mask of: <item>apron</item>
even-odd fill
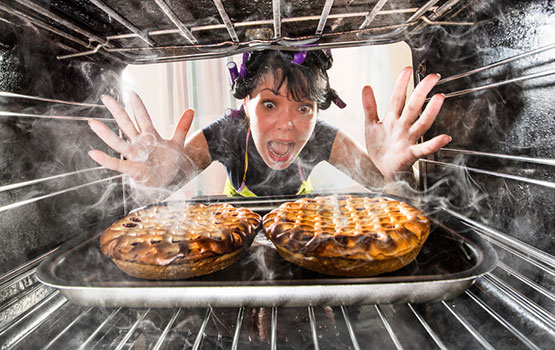
[[[228,176],[225,184],[223,193],[229,197],[235,197],[239,196],[248,197],[254,197],[258,196],[248,189],[245,183],[247,174],[248,166],[248,145],[250,133],[250,127],[246,137],[246,146],[244,166],[244,174],[241,185],[239,189],[235,189],[232,184]],[[310,182],[310,178],[306,179],[303,174],[301,166],[301,161],[299,157],[297,157],[298,172],[302,183],[296,195],[306,194],[310,193],[313,188]]]

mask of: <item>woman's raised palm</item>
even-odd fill
[[[388,110],[384,118],[380,120],[377,113],[377,108],[373,92],[370,86],[364,87],[362,94],[363,106],[365,114],[365,137],[368,155],[386,179],[393,180],[398,173],[409,170],[413,163],[420,158],[437,151],[452,139],[446,135],[439,135],[423,143],[416,143],[432,125],[443,103],[444,97],[438,94],[433,96],[422,112],[422,108],[428,94],[439,80],[439,76],[434,74],[429,75],[417,85],[406,104],[406,92],[412,70],[408,67],[401,72],[395,84]]]
[[[102,100],[114,117],[121,131],[125,134],[127,141],[121,138],[103,123],[97,120],[91,120],[89,124],[92,130],[111,148],[122,155],[124,159],[116,158],[98,150],[89,151],[90,157],[100,164],[110,169],[127,174],[138,183],[145,186],[161,188],[169,186],[181,172],[188,171],[191,165],[184,153],[184,144],[186,135],[189,129],[195,112],[190,109],[184,112],[177,124],[173,137],[169,139],[162,138],[155,129],[151,119],[143,103],[137,94],[132,93],[130,99],[137,125],[135,126],[127,113],[117,101],[112,96],[103,96]]]

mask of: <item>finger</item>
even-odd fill
[[[108,109],[114,117],[118,125],[124,134],[131,140],[138,136],[138,132],[135,127],[124,108],[112,97],[107,95],[103,95],[101,99],[103,103]]]
[[[93,132],[97,135],[111,148],[115,151],[126,156],[124,153],[128,147],[128,143],[123,140],[102,122],[93,119],[89,121],[89,125]]]
[[[97,150],[93,150],[88,152],[89,156],[95,161],[101,165],[111,170],[112,170],[129,175],[132,179],[139,179],[141,176],[140,167],[136,166],[136,162],[113,157],[101,151]]]
[[[452,140],[451,137],[445,134],[441,134],[425,142],[412,146],[413,155],[417,158],[421,158],[428,155],[438,151],[442,147],[449,143]]]
[[[365,115],[365,121],[366,125],[372,124],[378,122],[379,122],[379,117],[377,111],[377,106],[373,90],[370,86],[365,86],[362,91],[362,100],[363,108]]]
[[[130,102],[133,110],[134,116],[137,122],[140,131],[153,134],[157,137],[157,133],[147,110],[141,98],[135,92],[131,92],[129,98],[130,96]]]
[[[423,135],[431,126],[435,120],[441,108],[444,101],[444,96],[440,94],[435,94],[431,99],[422,113],[421,117],[409,128],[409,134],[416,139]]]
[[[437,82],[441,77],[437,74],[430,74],[423,79],[416,87],[412,93],[408,101],[406,106],[403,111],[401,116],[401,120],[407,125],[411,125],[417,119],[429,93],[433,88]]]
[[[125,172],[126,167],[125,163],[126,161],[122,159],[113,157],[109,155],[104,152],[97,150],[88,151],[88,155],[95,161],[101,165],[109,169],[120,172]]]
[[[182,115],[178,121],[174,133],[172,137],[172,142],[180,146],[184,146],[185,139],[192,122],[194,115],[194,109],[187,109]]]
[[[398,77],[394,86],[390,102],[389,108],[389,112],[394,114],[396,116],[400,116],[404,107],[406,98],[406,93],[407,87],[411,77],[412,71],[412,67],[405,67],[401,72]]]

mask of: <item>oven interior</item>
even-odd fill
[[[555,261],[554,256],[555,200],[555,105],[555,11],[552,1],[394,0],[238,1],[204,0],[192,2],[169,0],[132,1],[94,0],[87,1],[9,0],[0,3],[0,186],[1,237],[4,247],[0,253],[0,343],[5,349],[56,348],[148,348],[159,349],[188,348],[320,349],[411,348],[519,348],[542,349],[552,347],[555,339]],[[438,118],[424,139],[445,132],[453,137],[451,144],[417,163],[421,192],[443,212],[443,219],[460,233],[473,232],[489,243],[499,258],[496,269],[476,279],[472,286],[457,297],[423,303],[312,305],[301,307],[257,306],[192,308],[146,308],[85,306],[71,302],[58,290],[37,281],[36,267],[74,237],[99,231],[138,205],[129,194],[129,181],[123,176],[98,166],[87,155],[88,149],[108,150],[86,125],[90,118],[100,119],[118,129],[99,99],[102,94],[121,96],[121,74],[126,65],[199,60],[230,56],[258,48],[289,49],[335,48],[388,44],[405,41],[411,50],[416,83],[427,74],[438,72],[443,76],[434,91],[445,94],[446,100]]]

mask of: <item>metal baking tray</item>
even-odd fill
[[[401,269],[391,273],[365,278],[330,277],[305,270],[282,259],[260,230],[247,255],[240,261],[227,269],[205,276],[180,281],[156,281],[136,279],[121,272],[112,261],[99,251],[99,232],[91,237],[74,239],[63,246],[54,254],[41,263],[37,270],[37,277],[43,283],[58,289],[71,301],[81,305],[112,307],[180,307],[299,306],[405,303],[416,303],[450,299],[462,293],[480,276],[494,269],[497,262],[497,255],[490,245],[476,233],[453,218],[440,211],[432,215],[432,232],[415,261]],[[263,214],[290,198],[276,198],[268,199],[229,201],[234,204],[252,208]],[[198,201],[207,201],[203,197]]]

